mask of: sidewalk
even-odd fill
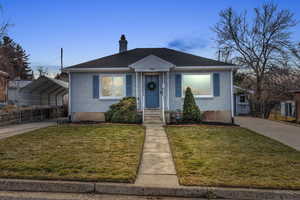
[[[0,139],[2,139],[16,135],[18,135],[26,132],[31,131],[38,129],[43,128],[54,125],[58,124],[52,120],[52,121],[37,122],[21,124],[17,124],[0,127]]]
[[[158,124],[146,124],[146,134],[144,147],[142,159],[141,164],[138,175],[135,185],[152,186],[168,186],[170,187],[175,186],[179,186],[175,168],[169,145],[167,136],[162,125]]]

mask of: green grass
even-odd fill
[[[47,179],[50,180],[69,180],[92,181],[133,182],[136,177],[144,141],[144,127],[135,125],[63,125],[45,128],[23,134],[0,140],[0,177],[5,178]]]
[[[238,127],[206,126],[167,126],[166,130],[169,138],[172,151],[180,184],[187,185],[210,186],[237,187],[268,188],[285,189],[300,189],[300,152],[278,142],[246,129]]]

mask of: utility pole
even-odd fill
[[[61,73],[63,69],[63,48],[61,48]]]

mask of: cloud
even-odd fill
[[[175,39],[169,42],[168,42],[167,46],[170,48],[179,49],[177,50],[185,51],[189,51],[197,49],[203,49],[208,47],[209,43],[210,42],[206,40],[201,38],[185,38],[183,39]]]

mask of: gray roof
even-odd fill
[[[41,93],[49,93],[54,89],[59,90],[63,90],[66,92],[68,92],[68,83],[63,81],[52,78],[46,76],[42,76],[28,84],[20,90],[28,91],[26,92]]]
[[[154,55],[171,63],[177,66],[227,66],[229,67],[234,65],[232,64],[226,63],[206,58],[178,51],[172,49],[164,48],[138,48],[130,50],[121,53],[115,54],[97,59],[86,62],[72,66],[66,68],[100,68],[115,67],[113,68],[122,67],[126,67],[136,62],[141,59],[150,55]]]

